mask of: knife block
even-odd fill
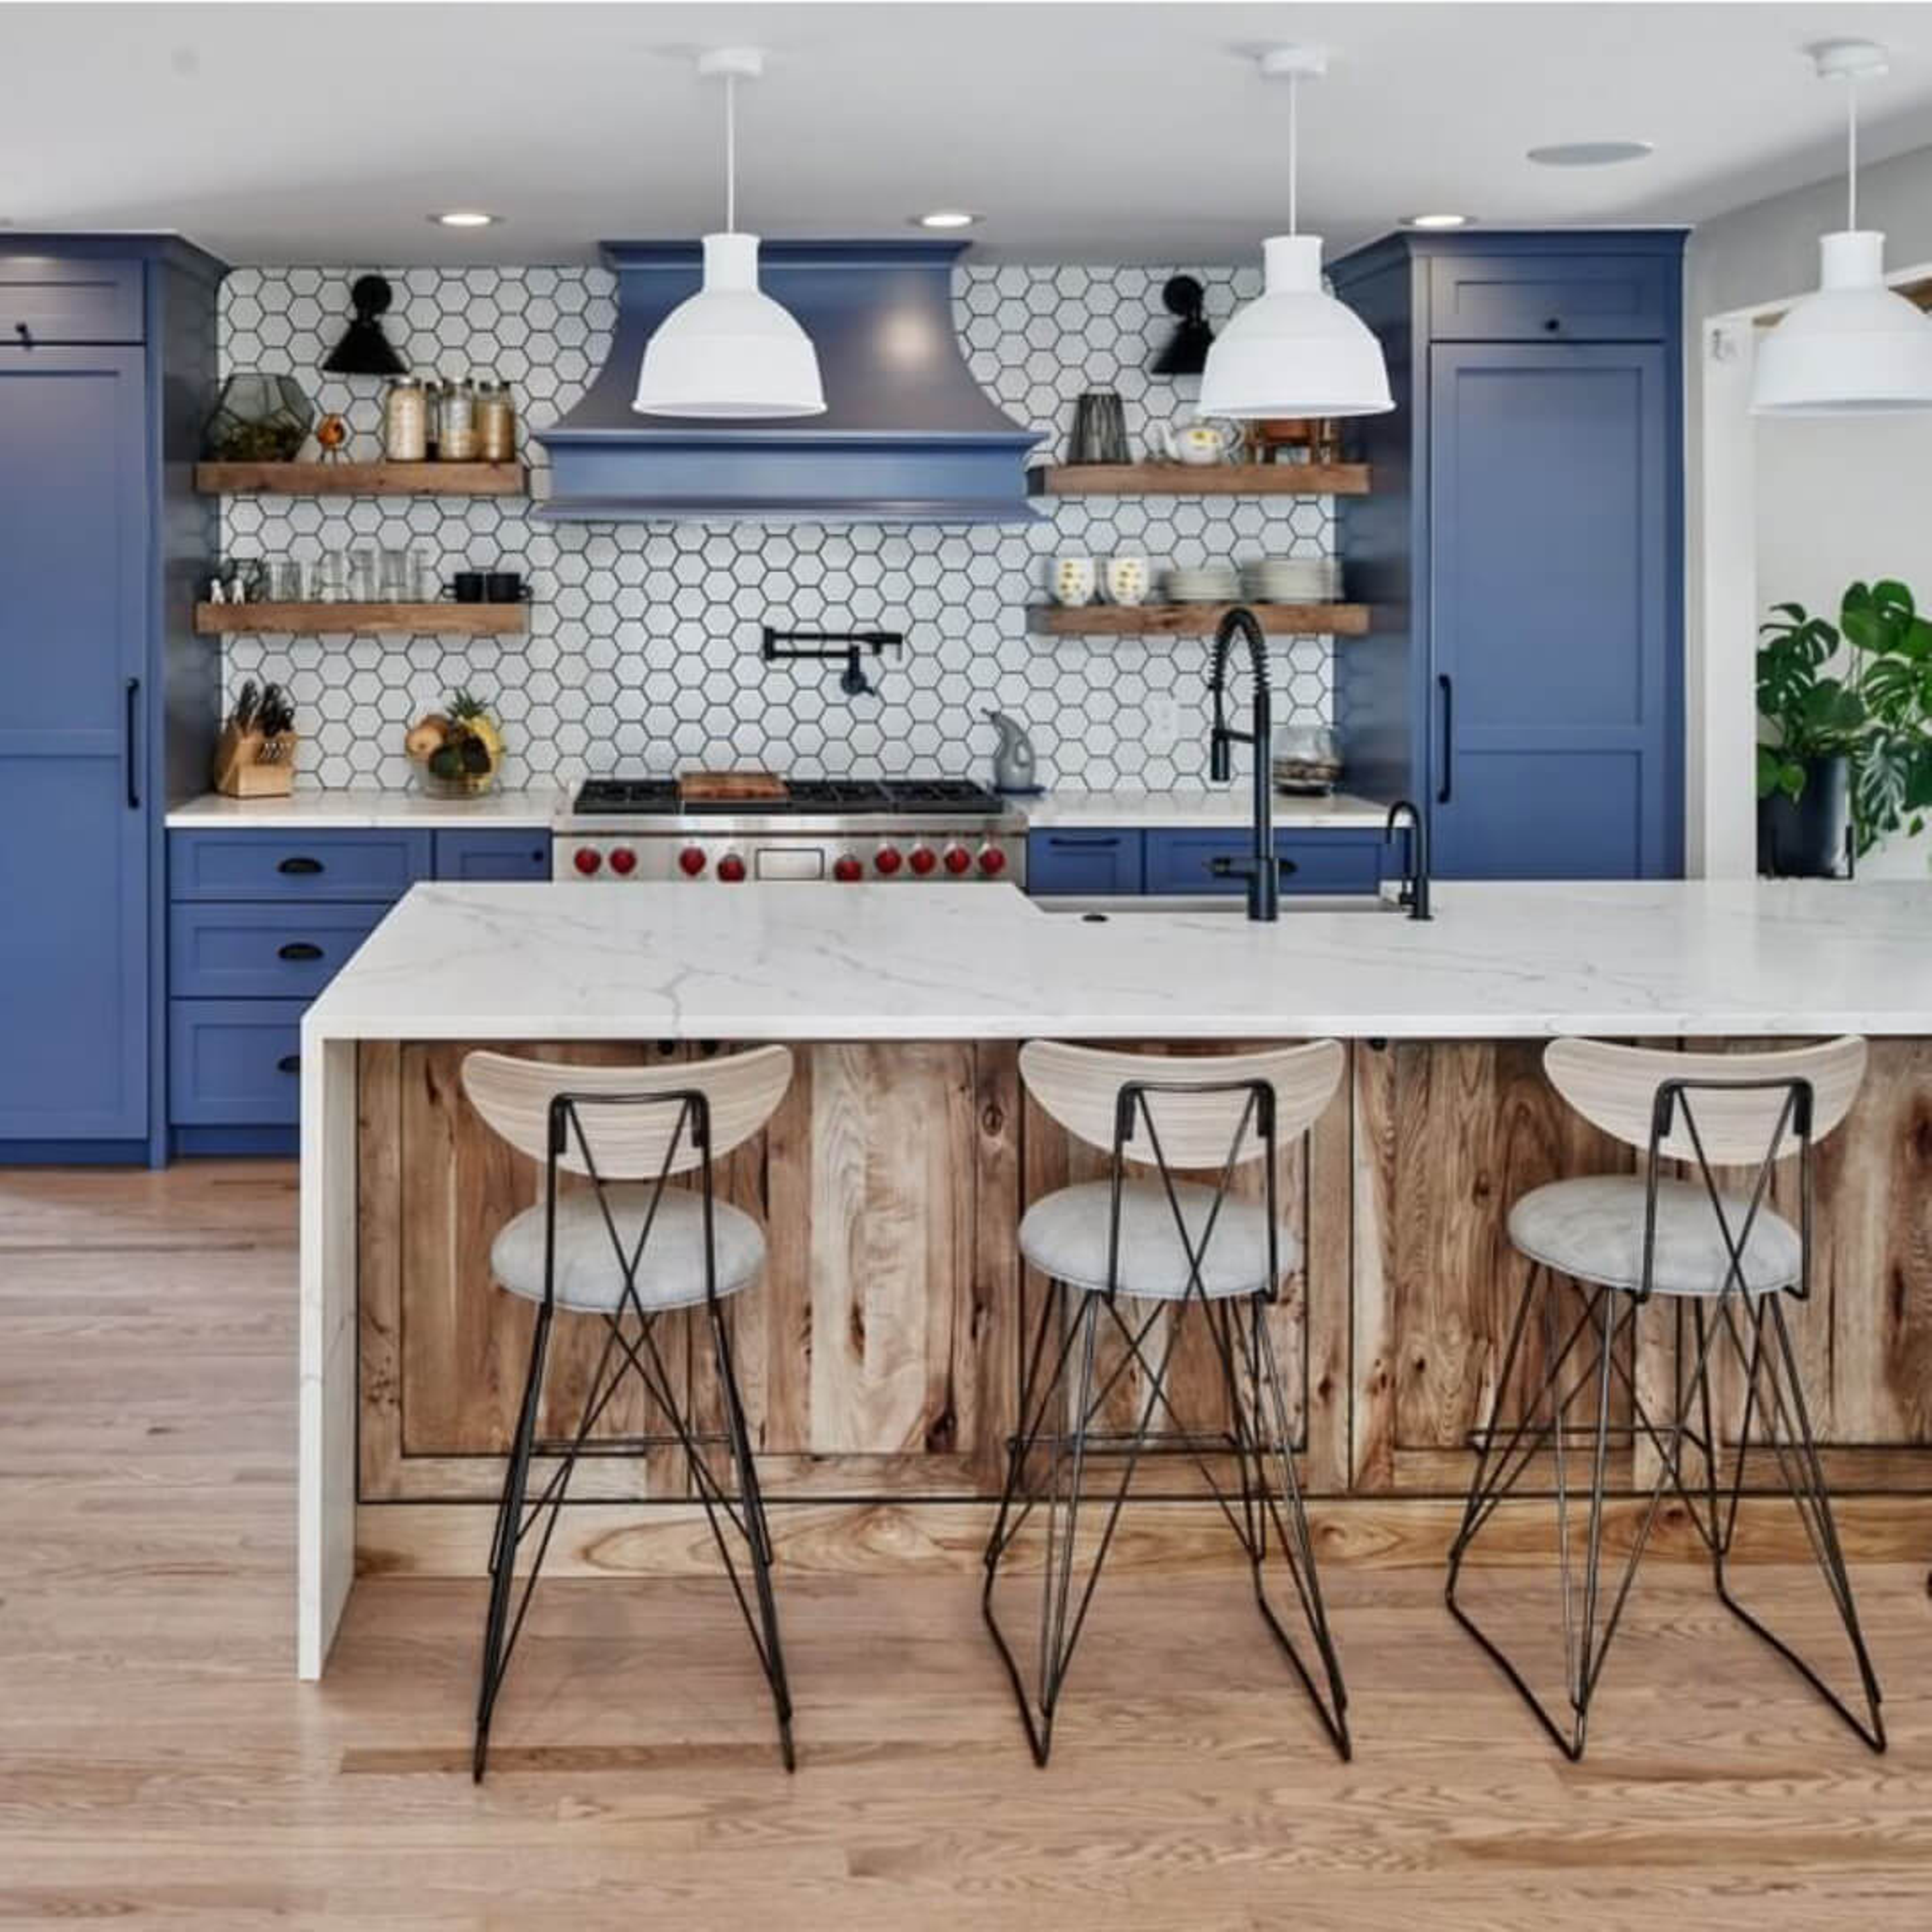
[[[214,757],[212,777],[214,789],[223,795],[240,798],[285,796],[292,793],[298,736],[291,731],[270,739],[259,731],[239,730],[231,724],[221,728]]]

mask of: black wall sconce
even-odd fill
[[[872,693],[876,689],[863,668],[862,655],[880,657],[886,647],[902,647],[904,639],[902,632],[884,630],[830,632],[807,631],[781,631],[767,625],[763,628],[761,656],[766,663],[788,661],[843,661],[844,667],[839,680],[841,690],[850,698]]]
[[[1214,332],[1205,318],[1205,292],[1203,284],[1192,275],[1178,274],[1168,278],[1161,291],[1163,305],[1177,320],[1177,326],[1166,346],[1157,354],[1150,365],[1150,372],[1170,376],[1197,375],[1203,371],[1208,350],[1214,340]]]
[[[326,372],[349,375],[390,376],[407,374],[407,365],[385,335],[380,319],[393,306],[393,289],[382,275],[370,274],[358,278],[350,291],[354,316],[322,365]]]

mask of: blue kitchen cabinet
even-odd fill
[[[546,826],[472,830],[439,831],[434,836],[434,875],[437,879],[462,881],[512,881],[548,880],[551,875],[550,836]]]
[[[257,1138],[212,1136],[200,1144],[232,1151],[282,1151],[291,1148],[299,1115],[300,1024],[306,1001],[260,999],[177,999],[170,1003],[170,1113],[178,1134],[220,1129],[256,1130]]]
[[[1372,466],[1372,494],[1337,502],[1338,543],[1352,598],[1370,607],[1372,629],[1336,651],[1336,710],[1352,790],[1416,800],[1430,821],[1432,870],[1446,878],[1652,878],[1680,875],[1683,862],[1682,232],[1666,230],[1580,230],[1388,238],[1333,264],[1334,286],[1382,342],[1396,409],[1349,425],[1350,453]]]
[[[1138,894],[1143,890],[1144,843],[1142,831],[1131,829],[1041,829],[1028,833],[1027,886],[1030,896],[1099,896]]]
[[[177,831],[171,842],[172,896],[178,900],[285,902],[342,901],[386,904],[400,896],[412,883],[430,876],[432,845],[429,832],[394,830],[316,832],[274,830]]]
[[[170,796],[202,785],[214,720],[213,649],[191,634],[194,579],[214,549],[212,505],[193,496],[188,477],[213,388],[217,262],[169,237],[7,238],[0,245],[0,895],[9,929],[0,952],[0,1162],[154,1160],[164,1151],[161,812]]]
[[[1275,851],[1280,866],[1280,889],[1282,894],[1373,894],[1384,876],[1384,846],[1382,834],[1365,830],[1282,832],[1275,836]],[[1214,868],[1220,860],[1242,861],[1250,850],[1251,837],[1239,827],[1150,831],[1146,836],[1145,891],[1150,895],[1241,894],[1246,889],[1242,878],[1218,877]]]

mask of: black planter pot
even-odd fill
[[[1850,875],[1850,760],[1843,755],[1805,761],[1803,789],[1796,801],[1780,792],[1759,800],[1757,821],[1758,870],[1761,875],[1780,878],[1844,878]]]

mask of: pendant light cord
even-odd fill
[[[1298,232],[1298,100],[1300,74],[1291,73],[1288,77],[1289,170],[1288,172],[1289,232],[1292,236]]]
[[[1858,83],[1856,76],[1848,78],[1848,230],[1857,230],[1858,142]]]
[[[726,232],[736,233],[736,92],[738,78],[734,73],[725,75]]]

